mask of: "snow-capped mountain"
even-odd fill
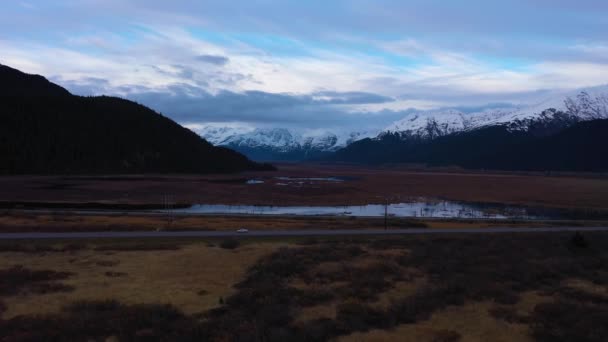
[[[201,136],[214,145],[222,145],[222,143],[231,137],[236,135],[249,133],[254,130],[252,128],[239,126],[235,127],[226,127],[222,126],[208,125],[209,126],[198,127],[192,128],[195,132]]]
[[[216,127],[211,125],[196,129],[197,133],[214,145],[229,147],[242,152],[254,159],[263,160],[301,160],[322,153],[331,152],[346,146],[357,140],[369,137],[375,137],[378,132],[341,132],[337,133],[319,130],[300,132],[292,129],[282,128],[259,128],[255,129],[243,127]]]
[[[333,132],[322,130],[299,131],[285,128],[255,128],[244,126],[226,127],[210,125],[194,129],[200,135],[214,145],[225,146],[236,150],[255,160],[273,161],[284,160],[294,161],[315,158],[341,149],[365,138],[382,139],[389,136],[404,139],[431,139],[459,132],[465,132],[492,126],[504,126],[510,131],[529,131],[535,134],[552,134],[578,122],[601,118],[608,118],[608,85],[570,91],[554,92],[524,103],[500,108],[491,107],[471,113],[452,108],[427,111],[412,112],[402,119],[379,131],[368,131],[364,129],[353,132]]]
[[[396,122],[375,138],[356,142],[326,157],[328,161],[371,164],[410,164],[432,166],[445,166],[477,169],[550,171],[579,171],[592,172],[608,170],[608,164],[603,156],[608,142],[608,86],[604,86],[553,95],[543,100],[512,108],[490,109],[473,113],[467,113],[453,109],[438,111],[415,112]]]
[[[549,124],[553,121],[557,120],[561,122],[576,122],[604,118],[608,118],[608,86],[600,86],[591,88],[574,91],[555,93],[526,105],[503,108],[494,108],[472,113],[465,113],[456,109],[446,109],[429,111],[415,112],[392,124],[380,133],[379,137],[389,134],[396,134],[403,138],[433,138],[463,131],[468,131],[484,127],[500,125],[506,126],[511,130],[527,130],[534,125]]]

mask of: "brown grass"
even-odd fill
[[[66,213],[50,215],[27,212],[9,211],[0,216],[0,232],[47,231],[115,231],[122,230],[126,231],[145,230],[202,230],[233,231],[242,227],[252,230],[326,229],[384,229],[384,218],[379,218],[319,217],[286,217],[224,216],[177,216],[169,223],[166,217],[159,215],[148,216],[133,214],[128,215],[90,214],[70,214]],[[477,220],[432,220],[397,218],[389,218],[389,229],[426,227],[431,228],[463,228],[516,227],[520,226],[531,227],[539,227],[554,226],[558,224],[572,226],[598,226],[606,223],[598,221],[564,221],[560,222],[552,221],[501,221],[491,220],[487,221]]]
[[[402,325],[391,331],[375,330],[365,333],[356,333],[339,339],[339,341],[364,341],[368,342],[379,341],[437,341],[442,331],[453,331],[459,333],[463,342],[502,341],[534,341],[530,336],[530,331],[527,325],[519,323],[512,323],[493,317],[488,312],[498,304],[489,301],[467,303],[463,306],[455,307],[450,307],[432,315],[429,320],[412,325]],[[537,304],[553,301],[553,297],[540,295],[534,291],[529,291],[521,294],[518,302],[512,306],[518,315],[526,317],[532,314]]]
[[[144,326],[160,324],[171,332],[185,326],[184,337],[201,331],[205,337],[197,340],[239,340],[261,331],[270,340],[314,340],[333,339],[359,341],[529,341],[535,338],[545,341],[590,339],[604,341],[608,333],[602,324],[608,316],[608,305],[606,268],[608,237],[603,233],[585,233],[588,246],[572,245],[571,234],[537,234],[519,235],[431,236],[323,239],[315,242],[291,244],[245,239],[235,250],[226,250],[201,241],[171,240],[142,247],[142,241],[93,241],[64,244],[53,242],[29,252],[0,252],[0,269],[9,269],[18,263],[33,271],[40,270],[70,272],[68,277],[55,280],[74,289],[70,292],[39,294],[31,293],[11,294],[0,298],[6,309],[0,323],[13,336],[35,324],[46,329],[41,334],[53,331],[70,336],[70,327],[81,311],[70,311],[70,305],[87,309],[82,311],[110,319],[132,318],[132,322],[126,325],[125,336],[138,336],[139,317],[151,319]],[[76,340],[86,340],[87,333],[97,325],[93,322],[80,322]],[[117,310],[102,310],[109,304]],[[106,337],[105,327],[99,336]],[[63,325],[55,330],[56,321]],[[51,316],[30,316],[47,313]],[[158,304],[173,305],[162,308]]]
[[[51,215],[12,211],[0,216],[0,231],[4,232],[17,231],[88,231],[126,230],[234,230],[245,227],[251,230],[317,229],[346,229],[369,228],[384,229],[384,219],[376,218],[317,217],[264,217],[242,216],[177,216],[170,222],[163,215],[142,215],[132,214],[128,215],[88,214],[84,215],[72,214],[61,214]],[[421,221],[392,218],[389,223],[391,228],[424,227],[428,224]],[[480,224],[464,223],[460,226],[476,227]]]
[[[608,287],[604,285],[599,285],[583,279],[570,279],[563,283],[566,286],[574,289],[579,290],[592,295],[596,295],[608,299]]]
[[[249,173],[231,175],[191,176],[165,175],[152,177],[146,176],[112,177],[107,178],[93,177],[28,176],[10,177],[0,177],[0,201],[35,201],[94,202],[136,204],[161,204],[165,195],[172,195],[175,202],[185,203],[254,204],[279,205],[337,205],[381,203],[385,196],[404,199],[425,197],[477,202],[486,202],[588,209],[608,209],[608,178],[601,175],[590,175],[547,176],[535,174],[468,173],[463,171],[414,170],[402,168],[370,168],[347,166],[301,165],[280,165],[277,172]],[[305,177],[349,177],[349,181],[306,184],[298,187],[277,186],[276,176]],[[265,184],[247,185],[244,181],[253,178],[264,180]]]
[[[419,290],[428,284],[428,279],[425,277],[419,277],[413,279],[409,281],[398,281],[393,284],[394,287],[380,294],[378,300],[370,304],[374,308],[384,310],[388,309],[390,305],[400,300],[402,300],[415,294]]]
[[[41,295],[31,294],[6,297],[2,299],[7,308],[3,316],[6,319],[20,315],[56,313],[67,303],[78,301],[116,300],[126,304],[171,304],[187,314],[202,312],[217,306],[221,297],[226,298],[234,292],[232,286],[244,277],[246,271],[257,259],[270,253],[276,248],[277,244],[259,243],[246,245],[234,250],[227,250],[216,247],[209,247],[202,243],[196,243],[174,250],[103,252],[89,248],[72,253],[52,252],[34,254],[30,253],[0,253],[0,269],[11,267],[17,263],[22,264],[33,270],[53,269],[74,273],[62,283],[74,287],[74,291],[67,293],[52,293]],[[122,275],[119,277],[108,277],[107,272]]]
[[[527,326],[520,324],[513,324],[500,320],[495,319],[488,314],[488,310],[494,305],[490,302],[476,302],[457,307],[450,307],[432,315],[430,319],[416,324],[402,325],[391,331],[381,330],[374,330],[364,333],[355,333],[338,339],[338,341],[364,341],[368,342],[381,341],[436,341],[443,330],[455,331],[461,335],[460,341],[471,342],[494,341],[498,342],[515,341],[532,341]]]
[[[335,319],[336,315],[336,311],[337,303],[334,302],[330,303],[325,303],[321,305],[310,306],[300,309],[297,316],[294,321],[295,324],[300,324],[304,323],[309,322],[316,319]]]

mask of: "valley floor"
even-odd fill
[[[30,202],[42,204],[52,202],[101,204],[127,208],[131,205],[150,205],[162,208],[168,199],[171,204],[240,204],[263,205],[359,205],[373,203],[407,201],[421,198],[484,203],[493,203],[548,207],[568,208],[580,210],[608,210],[608,176],[601,174],[579,174],[559,175],[467,172],[462,170],[414,169],[401,167],[385,168],[373,168],[329,165],[281,164],[276,171],[242,173],[229,175],[173,175],[141,176],[20,176],[0,177],[0,205],[4,208]]]
[[[309,340],[368,341],[606,341],[608,331],[608,233],[586,231],[581,234],[569,232],[544,233],[533,231],[522,234],[444,234],[399,236],[279,237],[120,239],[0,241],[0,336],[9,341],[86,340],[305,341]],[[165,208],[199,203],[277,205],[351,205],[431,199],[558,208],[572,215],[569,219],[542,221],[388,218],[388,229],[415,228],[562,227],[605,226],[608,219],[608,178],[604,175],[550,175],[465,172],[461,170],[429,170],[281,164],[278,171],[224,175],[100,176],[34,176],[0,177],[0,232],[195,230],[233,231],[243,227],[251,230],[384,229],[384,218],[208,215],[175,215],[168,213],[144,213],[128,209]],[[86,210],[104,208],[112,212],[64,211],[67,206]]]
[[[189,339],[218,341],[239,339],[277,341],[298,340],[383,341],[537,341],[574,340],[603,341],[608,335],[604,322],[608,319],[608,234],[587,232],[581,238],[568,233],[515,235],[511,234],[463,236],[423,236],[359,238],[200,240],[140,240],[0,241],[0,334],[9,340],[32,341],[52,337],[64,340],[129,340],[145,338],[171,340]]]
[[[250,231],[313,230],[317,229],[332,230],[360,229],[365,230],[372,229],[381,230],[385,228],[385,218],[329,217],[258,216],[202,215],[166,215],[162,214],[144,215],[135,213],[127,214],[107,214],[101,213],[83,214],[64,212],[47,212],[7,210],[0,216],[0,233],[17,232],[74,232],[117,231],[183,231],[196,230],[233,232],[244,227]],[[504,227],[523,227],[530,228],[553,227],[608,227],[608,220],[501,220],[433,219],[415,219],[388,217],[386,229],[426,228],[433,229],[458,229]]]

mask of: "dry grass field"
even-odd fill
[[[61,341],[84,340],[179,340],[308,341],[312,340],[375,341],[605,341],[608,333],[604,324],[608,317],[608,234],[589,233],[582,237],[560,234],[498,234],[460,237],[454,236],[418,236],[391,238],[264,240],[247,239],[239,241],[135,240],[117,240],[58,242],[0,242],[0,334],[6,341],[37,341],[44,337]]]
[[[334,229],[384,229],[384,218],[329,217],[251,216],[223,216],[216,215],[200,216],[121,214],[80,214],[60,213],[54,214],[18,211],[9,210],[0,215],[0,232],[20,232],[31,231],[35,232],[88,231],[105,231],[198,230],[231,231],[244,227],[250,230]],[[452,220],[414,219],[390,217],[387,222],[389,229],[418,228],[472,228],[509,227],[584,226],[599,226],[606,225],[606,221],[598,220],[526,221],[492,220],[470,220],[458,219]]]
[[[244,277],[248,268],[252,266],[257,259],[272,252],[279,245],[275,244],[251,244],[232,250],[200,243],[189,244],[184,246],[168,244],[151,245],[149,250],[141,250],[130,244],[115,245],[109,243],[98,245],[89,245],[80,249],[64,252],[8,252],[0,253],[0,269],[10,269],[19,265],[33,271],[50,270],[59,270],[72,274],[61,283],[74,289],[67,292],[46,293],[38,294],[26,293],[4,299],[7,308],[3,315],[4,319],[22,315],[58,313],[67,301],[89,301],[116,300],[126,304],[171,304],[187,314],[203,312],[219,305],[219,298],[226,298],[232,294],[233,290],[232,286]]]
[[[608,177],[601,175],[563,175],[479,173],[469,173],[457,170],[415,170],[400,168],[371,168],[347,166],[305,165],[279,165],[279,171],[222,175],[96,176],[30,176],[0,177],[0,201],[7,205],[17,202],[101,203],[107,205],[136,205],[149,204],[162,206],[164,196],[168,195],[177,203],[284,205],[349,205],[375,203],[383,203],[385,196],[394,201],[422,198],[437,198],[458,201],[478,202],[586,209],[608,209]],[[319,180],[311,181],[294,178],[309,178],[340,177],[341,181]],[[262,180],[263,184],[245,184],[250,179]],[[290,181],[276,177],[291,177]]]
[[[552,234],[530,233],[454,236],[258,239],[246,238],[222,240],[148,239],[55,241],[0,241],[0,341],[133,341],[145,340],[236,341],[608,341],[608,234],[587,232],[584,236],[561,233]],[[10,207],[16,204],[62,202],[87,208],[101,205],[117,209],[160,205],[168,194],[175,203],[267,204],[272,205],[339,205],[381,203],[386,195],[393,201],[428,198],[560,208],[576,213],[601,213],[608,210],[608,180],[605,176],[474,173],[459,171],[351,168],[335,166],[282,165],[278,172],[199,176],[162,176],[0,177],[0,231],[211,230],[343,229],[384,228],[383,218],[317,217],[184,216],[102,213],[35,212]],[[520,221],[404,219],[390,217],[389,228],[482,228],[497,226],[578,226],[606,224],[599,221]],[[262,180],[262,184],[245,184],[248,179]]]
[[[297,217],[281,216],[271,217],[249,216],[171,216],[170,220],[166,215],[139,215],[135,214],[123,215],[108,215],[103,213],[92,215],[64,214],[41,214],[33,212],[5,212],[0,218],[0,231],[4,232],[13,231],[21,232],[26,231],[87,231],[130,230],[202,230],[233,231],[242,227],[255,230],[316,229],[321,227],[325,229],[333,229],[384,228],[384,219],[329,217]],[[390,222],[392,228],[421,227],[426,227],[425,222],[392,218]]]

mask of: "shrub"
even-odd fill
[[[119,272],[108,271],[104,273],[106,277],[116,278],[117,277],[122,277],[127,275],[126,273],[120,272]]]
[[[388,327],[392,326],[392,318],[387,314],[372,308],[368,306],[357,303],[348,303],[338,306],[337,311],[336,319],[339,329],[350,332],[355,331],[367,331],[376,328]]]
[[[571,237],[570,242],[570,246],[576,248],[583,249],[588,247],[588,243],[584,236],[579,232],[577,232]]]
[[[460,333],[456,332],[456,331],[444,329],[445,330],[440,330],[436,332],[434,338],[433,336],[432,342],[455,342],[460,341],[461,337]]]
[[[494,318],[499,319],[505,321],[509,323],[520,323],[525,324],[529,322],[529,318],[525,316],[519,315],[513,307],[501,306],[490,308],[489,312]]]
[[[0,323],[0,336],[9,341],[70,341],[103,340],[114,335],[119,341],[161,340],[167,341],[180,340],[192,341],[203,340],[208,340],[197,322],[192,318],[186,317],[170,305],[135,305],[127,306],[115,301],[95,301],[91,302],[79,302],[66,306],[61,313],[55,315],[31,317],[21,316]]]
[[[94,251],[145,251],[168,250],[176,250],[180,249],[180,245],[175,243],[161,242],[151,241],[147,241],[144,243],[129,243],[131,242],[115,244],[102,245],[95,247]]]
[[[105,260],[101,260],[96,262],[96,265],[103,267],[110,267],[118,265],[121,262],[117,261]]]
[[[225,239],[220,242],[219,246],[224,249],[235,249],[239,247],[240,243],[237,239]]]
[[[30,270],[21,266],[15,266],[9,269],[0,270],[0,295],[13,295],[22,292],[27,291],[35,293],[44,293],[69,291],[74,288],[63,284],[53,283],[53,281],[66,279],[73,274],[66,272],[58,272],[50,270]]]
[[[69,244],[62,246],[55,246],[48,244],[33,244],[25,242],[7,242],[9,243],[2,242],[0,245],[0,252],[12,252],[33,253],[56,252],[72,252],[84,249],[86,248],[86,245],[78,244]]]
[[[534,337],[539,341],[583,341],[596,342],[605,341],[608,337],[608,306],[604,305],[599,305],[576,303],[560,300],[553,303],[546,303],[537,305],[532,316],[532,332]]]
[[[304,336],[303,340],[310,341],[326,341],[331,339],[331,337],[335,336],[340,334],[340,331],[336,324],[335,320],[325,318],[309,321],[303,324],[302,329],[302,333]]]

